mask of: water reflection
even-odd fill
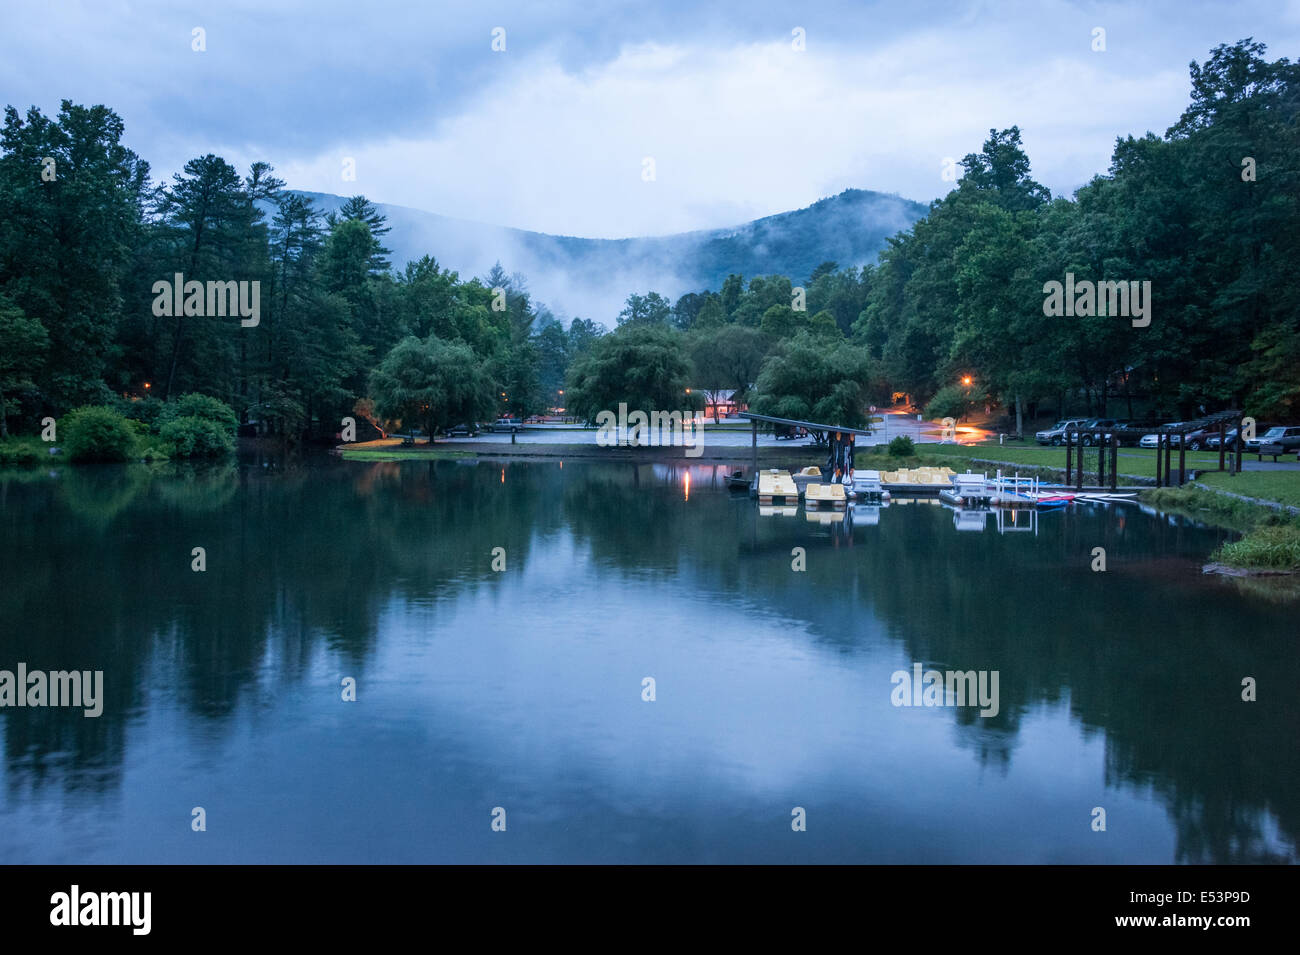
[[[371,861],[437,859],[492,861],[1295,861],[1298,805],[1291,605],[1258,599],[1195,572],[1220,532],[1127,507],[1082,506],[1046,513],[958,512],[925,500],[824,512],[761,506],[725,488],[731,466],[442,462],[355,465],[331,460],[300,466],[193,469],[121,467],[0,478],[0,667],[104,669],[106,710],[98,720],[50,708],[1,711],[0,858],[9,861]],[[912,665],[1000,671],[1001,712],[989,719],[963,708],[910,712],[889,706],[889,672]],[[229,826],[198,847],[186,840],[190,806],[212,803]],[[808,805],[816,822],[794,856],[783,836],[790,805]],[[488,841],[487,807],[510,802],[514,842]],[[1261,702],[1240,702],[1240,679],[1260,678]],[[1108,806],[1109,832],[1088,830],[1091,806]],[[643,676],[654,674],[661,694],[652,707],[639,696]],[[338,699],[343,675],[358,680],[356,709]],[[1088,567],[1095,546],[1107,548],[1107,573]],[[191,570],[191,550],[205,547],[207,571]],[[804,548],[807,570],[792,571],[792,549]],[[494,549],[505,552],[505,572],[493,571]]]

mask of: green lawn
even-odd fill
[[[417,457],[425,459],[434,458],[475,457],[475,453],[471,451],[459,451],[439,448],[431,449],[426,446],[417,451],[350,449],[344,449],[340,453],[345,460],[361,462],[381,462],[410,460]]]
[[[978,459],[1013,465],[1025,465],[1064,471],[1066,453],[1064,448],[1047,446],[1014,444],[1000,446],[994,442],[974,445],[948,445],[926,444],[918,446],[918,452],[929,455],[953,457],[968,461]],[[1153,478],[1157,475],[1154,449],[1122,448],[1118,450],[1117,462],[1119,474]],[[1189,469],[1204,470],[1218,468],[1218,455],[1204,452],[1188,452],[1186,462]],[[1084,452],[1086,474],[1095,479],[1097,468],[1097,449],[1091,447]],[[1178,465],[1178,456],[1176,452],[1170,459],[1175,469]]]
[[[1249,497],[1278,502],[1293,507],[1300,507],[1300,471],[1256,471],[1242,473],[1234,477],[1221,473],[1203,475],[1197,482],[1207,486]]]

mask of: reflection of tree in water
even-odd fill
[[[152,469],[155,477],[163,477],[167,479],[153,481],[153,487],[160,501],[184,511],[191,512],[201,510],[213,511],[226,507],[235,497],[239,489],[238,471],[232,463],[196,464],[182,462],[165,465]]]
[[[0,559],[0,666],[24,660],[31,669],[104,669],[106,708],[97,720],[57,709],[25,710],[6,720],[5,751],[17,786],[21,777],[37,783],[56,768],[105,767],[103,785],[112,786],[121,758],[125,715],[147,698],[149,668],[161,659],[163,677],[175,680],[182,703],[208,726],[203,735],[230,728],[228,717],[243,700],[302,679],[319,646],[343,656],[350,675],[362,676],[374,646],[381,612],[394,599],[438,602],[491,580],[491,548],[505,546],[511,569],[524,566],[534,534],[561,524],[553,506],[563,476],[548,470],[508,467],[510,481],[493,481],[498,466],[466,467],[449,463],[358,466],[334,462],[325,467],[179,468],[118,467],[66,469],[57,481],[5,482],[5,544]],[[191,571],[192,548],[205,547],[207,572]],[[60,773],[65,786],[87,784]]]
[[[87,525],[98,531],[104,530],[135,501],[136,497],[150,486],[153,476],[153,467],[143,464],[124,465],[85,465],[60,469],[58,481],[61,503],[84,520]]]
[[[1243,661],[1276,688],[1300,683],[1300,665],[1285,651],[1286,607],[1236,600],[1228,586],[1206,585],[1189,561],[1169,559],[1173,553],[1204,557],[1223,535],[1178,522],[1144,521],[1128,510],[1076,508],[1036,537],[1029,533],[957,534],[946,509],[921,505],[887,509],[878,528],[861,528],[852,548],[799,517],[760,517],[750,501],[737,509],[721,495],[677,518],[622,482],[604,479],[596,511],[579,486],[566,493],[572,525],[597,554],[630,570],[671,568],[691,555],[697,586],[762,601],[840,652],[870,648],[876,625],[928,669],[999,670],[1000,713],[980,718],[974,708],[952,710],[959,744],[1007,772],[1025,713],[1068,700],[1074,719],[1106,734],[1108,784],[1154,789],[1163,796],[1179,834],[1180,861],[1272,861],[1263,833],[1267,811],[1293,846],[1300,827],[1300,808],[1293,780],[1300,778],[1300,753],[1289,736],[1300,718],[1290,697],[1278,692],[1266,707],[1239,701]],[[1109,571],[1096,575],[1089,566],[1092,546],[1107,547]],[[807,548],[809,573],[790,572],[790,551],[795,545]],[[1153,593],[1176,603],[1153,605]]]
[[[1074,510],[1040,535],[957,534],[946,509],[922,506],[886,509],[878,527],[832,528],[794,517],[760,517],[750,499],[693,488],[687,501],[679,469],[666,482],[645,466],[437,461],[362,465],[332,461],[318,466],[162,473],[131,467],[63,470],[63,478],[3,483],[0,613],[0,667],[22,660],[34,669],[104,669],[106,708],[99,720],[52,708],[7,715],[4,740],[11,792],[27,784],[112,789],[123,758],[126,714],[145,705],[154,679],[168,680],[206,738],[232,729],[231,712],[255,695],[299,682],[323,649],[340,657],[349,674],[362,677],[378,641],[378,621],[395,600],[425,607],[435,627],[446,602],[492,585],[491,548],[506,548],[508,575],[526,569],[536,543],[567,532],[589,552],[599,574],[636,576],[780,613],[830,652],[856,654],[890,640],[926,668],[1000,671],[1000,713],[987,718],[953,707],[954,734],[981,764],[1007,771],[1025,714],[1066,700],[1082,729],[1106,734],[1108,784],[1159,792],[1178,828],[1181,861],[1254,861],[1268,858],[1264,811],[1271,812],[1292,844],[1299,827],[1295,706],[1280,688],[1297,685],[1297,662],[1284,651],[1288,606],[1242,600],[1155,556],[1209,551],[1213,535],[1108,509]],[[1261,703],[1239,703],[1241,675],[1261,678]],[[1097,543],[1108,547],[1109,572],[1091,574],[1087,555]],[[189,570],[193,546],[207,548],[207,573]],[[794,546],[807,549],[808,573],[789,569]]]

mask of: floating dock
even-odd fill
[[[760,504],[770,504],[779,503],[797,506],[799,498],[798,488],[789,472],[784,470],[770,469],[758,472],[756,476],[756,491]]]
[[[847,497],[845,486],[837,483],[823,484],[814,482],[806,485],[804,494],[806,508],[825,507],[843,508],[847,506]]]
[[[896,471],[879,471],[883,490],[898,493],[914,495],[928,495],[937,494],[943,490],[952,488],[955,472],[946,467],[939,468],[926,466],[913,469],[900,469]]]

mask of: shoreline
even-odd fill
[[[699,455],[686,454],[689,449],[679,446],[627,447],[602,447],[590,444],[484,442],[471,445],[453,444],[403,446],[390,440],[334,446],[329,452],[345,460],[372,462],[379,461],[432,460],[442,458],[501,458],[579,460],[609,463],[626,462],[641,463],[751,463],[754,453],[751,447],[738,445],[702,449]],[[786,447],[759,447],[758,462],[768,464],[794,458],[802,462],[819,460],[825,457],[826,449],[805,445],[793,445]]]

